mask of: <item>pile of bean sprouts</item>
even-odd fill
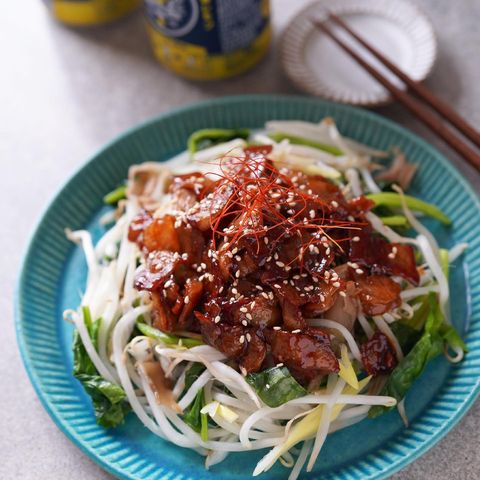
[[[225,355],[207,344],[190,348],[168,345],[145,336],[131,338],[137,318],[142,315],[147,323],[151,322],[151,302],[148,292],[137,291],[134,287],[135,272],[144,265],[144,259],[137,245],[127,239],[129,224],[141,207],[138,197],[131,195],[122,204],[121,215],[114,220],[113,211],[104,222],[115,222],[94,246],[90,233],[84,230],[66,232],[69,238],[83,247],[88,268],[86,287],[78,310],[66,310],[64,317],[74,323],[89,356],[101,376],[105,379],[121,386],[135,415],[152,433],[180,447],[191,449],[206,457],[205,464],[208,468],[224,460],[229,453],[262,449],[269,449],[253,470],[254,476],[270,469],[277,460],[290,469],[289,480],[296,480],[306,462],[308,472],[312,469],[328,434],[364,420],[373,405],[394,406],[397,401],[392,397],[366,394],[366,383],[356,392],[337,374],[329,375],[326,387],[274,408],[265,405],[243,375],[227,364]],[[347,200],[366,193],[381,191],[370,171],[373,162],[384,154],[342,136],[332,121],[328,120],[318,124],[289,121],[267,122],[265,130],[252,136],[254,142],[273,145],[271,157],[274,161],[292,168],[309,165],[310,169],[338,182]],[[373,317],[374,325],[390,339],[399,360],[403,359],[403,352],[390,326],[394,321],[414,314],[416,298],[431,292],[438,293],[441,309],[448,320],[449,287],[439,260],[439,248],[435,239],[403,202],[403,212],[417,236],[405,238],[387,226],[373,213],[366,214],[374,230],[391,242],[412,244],[422,257],[420,286],[414,288],[400,279],[402,305],[389,313]],[[240,138],[198,152],[192,157],[186,152],[157,167],[176,173],[199,171],[210,172],[215,170],[218,158],[225,155],[241,155],[246,142]],[[146,360],[159,362],[173,386],[173,395],[180,407],[177,411],[158,403],[142,367]],[[204,389],[206,405],[201,412],[209,414],[208,440],[204,440],[182,420],[182,413],[193,401],[200,388]],[[353,336],[344,326],[328,318],[309,319],[311,325],[335,330],[343,339],[350,359],[361,361],[360,349]],[[337,156],[309,146],[292,144],[287,139],[276,143],[266,133],[277,130],[337,147],[345,154]],[[102,318],[96,349],[90,338],[82,312],[82,306],[88,306],[92,318]],[[205,365],[205,370],[183,395],[186,372],[195,361]],[[168,209],[169,196],[157,187],[153,200]],[[373,334],[372,324],[361,313],[357,319],[369,339]],[[449,251],[449,262],[454,261],[466,247],[462,243]],[[455,351],[454,361],[460,360],[463,352]],[[310,415],[307,429],[300,421]]]

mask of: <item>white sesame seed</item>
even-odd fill
[[[181,255],[181,257],[183,260],[187,260],[188,259],[188,255],[189,254],[185,253]]]
[[[238,278],[240,277],[240,271],[238,271],[235,273],[235,277]]]
[[[214,323],[219,323],[221,319],[221,318],[218,314],[214,319]]]
[[[393,246],[392,249],[392,253],[395,254],[398,252],[398,248],[395,246]]]
[[[280,368],[284,366],[284,363],[279,363],[275,366],[279,368]]]
[[[205,263],[201,263],[200,265],[202,269],[206,269],[206,267],[207,267]]]
[[[358,236],[354,236],[352,239],[353,242],[358,242],[360,241],[360,237]]]
[[[342,297],[346,297],[347,296],[345,291],[340,291],[339,293]]]
[[[278,330],[276,331],[281,330],[281,327],[279,326],[275,326],[274,325],[273,330]]]
[[[393,259],[397,256],[393,253],[389,253],[388,256],[388,258]]]
[[[332,284],[335,288],[339,288],[341,284],[339,283],[341,282],[335,282]]]
[[[249,323],[245,320],[242,320],[242,325],[247,326],[248,324]]]
[[[251,340],[251,335],[252,334],[248,333],[246,335],[246,339],[249,343]]]
[[[294,330],[290,333],[299,333],[302,331],[299,329],[295,329],[297,330]]]
[[[268,237],[264,237],[264,242],[267,246],[269,242],[269,241]]]
[[[364,272],[362,269],[358,268],[354,271],[358,274],[363,274]]]
[[[338,202],[337,202],[334,200],[332,200],[331,203],[332,207],[337,208],[338,208],[339,205]]]
[[[248,309],[245,307],[241,307],[239,310],[241,311],[239,312],[246,313],[248,312]]]
[[[281,288],[281,286],[277,284],[272,285],[275,287],[273,288],[278,288],[276,289]]]
[[[261,292],[261,294],[264,298],[268,299],[269,297],[267,293],[265,292]]]
[[[276,265],[281,268],[285,267],[285,264],[284,263],[280,261],[276,261]]]
[[[243,344],[245,340],[245,336],[243,335],[241,335],[239,339],[239,341],[242,345]]]
[[[219,293],[222,293],[224,289],[223,285],[221,288],[220,286]]]
[[[187,304],[188,304],[190,300],[188,294],[184,299],[184,303]]]
[[[278,253],[275,253],[274,255],[274,259],[277,260],[278,260],[279,256],[278,257]]]
[[[241,261],[241,257],[238,255],[236,255],[235,258],[239,263]]]
[[[232,294],[236,295],[238,294],[238,290],[236,288],[232,288],[231,290]]]
[[[253,318],[251,314],[249,312],[248,314],[247,312],[246,317],[248,320],[252,320]]]
[[[315,217],[315,212],[312,208],[309,212],[309,215],[311,219],[314,219]]]
[[[259,285],[255,285],[255,288],[260,291],[263,291],[263,287]]]

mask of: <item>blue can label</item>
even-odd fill
[[[269,0],[145,0],[146,15],[150,26],[152,40],[156,50],[156,44],[167,50],[171,48],[173,44],[161,40],[167,38],[177,42],[177,46],[197,46],[203,49],[210,55],[223,55],[251,48],[262,38],[261,45],[267,47],[270,36],[269,19]],[[157,57],[165,64],[164,58],[156,51]]]

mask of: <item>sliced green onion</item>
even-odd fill
[[[188,348],[196,346],[203,345],[203,341],[199,339],[191,338],[183,338],[165,333],[147,324],[142,322],[137,319],[136,325],[142,334],[148,337],[162,342],[168,345],[182,345]]]
[[[243,129],[203,129],[193,132],[188,139],[187,144],[190,155],[192,155],[197,151],[220,142],[224,142],[238,138],[247,139],[251,130],[242,128]]]
[[[406,227],[409,225],[406,217],[402,215],[391,215],[393,216],[388,216],[380,217],[380,219],[384,225],[388,226],[397,227]]]
[[[344,154],[340,149],[334,146],[317,142],[307,139],[278,132],[274,133],[270,133],[266,134],[274,141],[279,142],[285,139],[289,140],[293,144],[303,145],[312,147],[321,150],[325,151],[336,156],[340,156]]]
[[[111,192],[104,196],[104,203],[108,204],[109,205],[115,205],[121,200],[125,198],[126,198],[126,193],[127,189],[126,185],[122,185],[117,188]]]
[[[450,225],[451,221],[439,208],[434,205],[428,203],[414,197],[408,195],[404,195],[407,206],[411,209],[425,214],[426,215],[436,219],[446,225]],[[401,208],[402,206],[401,196],[397,193],[389,192],[383,192],[381,193],[369,194],[365,196],[373,201],[376,206],[386,206],[396,208]]]

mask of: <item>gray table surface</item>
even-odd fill
[[[215,96],[253,92],[295,93],[281,72],[275,47],[258,68],[243,77],[220,83],[200,84],[183,81],[164,70],[152,59],[140,15],[135,15],[115,25],[95,31],[79,32],[62,27],[49,18],[39,0],[3,1],[0,19],[0,50],[3,66],[0,77],[0,160],[3,173],[0,177],[0,310],[3,314],[1,321],[0,391],[2,400],[0,414],[0,479],[112,479],[87,457],[58,430],[41,406],[27,378],[17,350],[12,309],[14,287],[22,252],[36,219],[59,187],[97,148],[127,128],[154,115],[187,103]],[[480,30],[480,3],[476,0],[417,0],[418,4],[429,14],[438,34],[439,59],[427,84],[458,109],[475,125],[480,124],[480,64],[479,60]],[[472,479],[480,477],[480,458],[477,454],[480,436],[480,406],[478,402],[441,443],[392,478],[397,480],[416,479]],[[479,191],[480,178],[398,106],[393,104],[377,111],[415,131],[445,152]],[[276,41],[289,18],[305,1],[272,0]]]

